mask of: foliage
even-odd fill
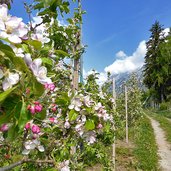
[[[26,169],[36,170],[41,163],[41,169],[52,170],[70,170],[82,169],[90,164],[101,163],[107,171],[111,169],[111,160],[107,156],[107,151],[99,148],[109,146],[113,143],[114,131],[112,100],[105,93],[100,91],[98,85],[95,85],[95,76],[89,77],[85,86],[76,91],[71,89],[72,73],[72,66],[66,63],[66,59],[77,59],[83,51],[84,47],[81,47],[73,51],[73,47],[78,43],[78,34],[80,31],[79,23],[82,22],[82,11],[78,8],[74,13],[73,19],[69,17],[67,25],[60,25],[57,18],[59,15],[63,16],[70,11],[69,1],[49,1],[35,0],[35,6],[24,4],[30,17],[32,9],[39,9],[39,24],[31,20],[27,27],[19,18],[7,15],[7,5],[0,5],[0,10],[6,11],[0,15],[0,20],[5,28],[0,28],[2,33],[0,44],[0,118],[0,144],[2,148],[0,150],[1,158],[0,160],[1,166],[6,166],[22,160],[22,165],[15,168],[19,170]],[[92,158],[92,163],[88,163],[88,158]],[[93,86],[95,91],[91,92]]]
[[[127,98],[128,116],[128,125],[129,127],[133,127],[138,119],[143,115],[142,102],[141,103],[142,95],[141,91],[138,86],[138,82],[137,77],[135,73],[132,73],[131,77],[130,78],[123,87],[123,91],[118,97],[116,102],[118,117],[119,122],[116,122],[116,127],[121,128],[122,128],[123,131],[122,132],[120,128],[118,134],[118,135],[120,138],[124,136],[125,132],[125,128],[124,130],[125,124],[125,118],[126,120],[125,111],[125,91],[124,87],[126,84],[127,88]]]
[[[128,88],[128,122],[129,126],[133,125],[136,121],[137,120],[143,115],[143,112],[141,99],[142,94],[140,89],[138,85],[138,81],[137,76],[135,73],[132,73],[132,74],[129,80],[128,80],[126,84],[127,84]]]
[[[164,101],[168,100],[170,93],[170,77],[171,79],[170,72],[170,47],[171,49],[170,42],[170,34],[166,37],[164,34],[162,25],[161,25],[156,21],[152,26],[150,30],[151,34],[149,41],[146,43],[147,47],[147,52],[145,57],[144,74],[144,83],[150,91],[151,98],[152,98],[155,103],[160,103]]]
[[[157,145],[156,145],[154,133],[149,119],[145,116],[141,116],[143,117],[136,123],[136,127],[133,128],[131,134],[133,138],[133,140],[136,146],[134,152],[135,155],[139,162],[137,164],[137,168],[140,169],[149,171],[154,170],[159,170],[158,167],[157,163],[158,163],[157,149]]]

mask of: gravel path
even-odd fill
[[[165,135],[164,131],[160,128],[160,124],[155,120],[151,118],[148,118],[151,120],[152,126],[154,130],[156,140],[158,147],[158,155],[160,156],[160,160],[159,160],[162,171],[171,171],[171,144],[170,146],[168,142],[166,142]]]

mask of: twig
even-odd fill
[[[1,166],[0,171],[6,171],[21,165],[24,163],[38,163],[39,164],[46,163],[55,165],[55,164],[54,160],[36,160],[28,159],[24,159],[20,161],[19,161],[8,166],[2,167]]]

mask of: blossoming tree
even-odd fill
[[[35,0],[36,5],[32,6],[25,5],[30,16],[32,8],[39,11],[39,21],[31,20],[27,26],[22,19],[15,16],[11,16],[8,12],[8,8],[6,4],[0,5],[0,155],[1,153],[0,162],[4,170],[8,170],[14,168],[20,170],[28,169],[35,170],[38,166],[45,170],[59,170],[63,171],[83,169],[89,163],[84,159],[91,156],[97,157],[92,164],[99,162],[109,167],[111,165],[104,163],[104,154],[108,157],[104,150],[98,150],[107,143],[105,133],[112,135],[113,113],[109,105],[105,105],[104,97],[98,96],[99,90],[92,94],[84,86],[77,91],[73,91],[71,87],[72,71],[72,66],[66,63],[66,58],[73,59],[78,58],[78,54],[83,53],[83,48],[77,49],[73,52],[73,48],[77,42],[77,33],[79,29],[78,23],[81,22],[81,14],[77,8],[75,12],[73,18],[69,18],[67,25],[61,25],[57,18],[59,16],[69,12],[69,1],[53,1]],[[113,135],[108,137],[108,144],[112,143]],[[87,85],[91,84],[91,82],[87,82]]]

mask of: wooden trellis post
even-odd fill
[[[116,161],[115,163],[116,159],[116,146],[115,135],[114,137],[114,141],[112,147],[112,155],[113,167],[113,171],[115,171],[116,165]],[[115,83],[115,79],[113,76],[113,100],[114,98],[113,107],[114,113],[116,110],[116,96]],[[115,132],[115,126],[113,122],[113,128]]]
[[[79,74],[79,70],[82,71],[82,68],[80,68],[80,56],[76,56],[76,59],[74,59],[74,64],[73,79],[73,90],[78,90]],[[81,48],[81,41],[82,27],[82,23],[79,24],[80,28],[76,36],[77,41],[75,46],[74,47],[74,53],[79,49]],[[81,0],[78,0],[79,13],[81,14]],[[81,67],[83,67],[82,64]]]
[[[125,109],[126,123],[126,143],[128,143],[128,108],[127,103],[128,99],[127,92],[127,87],[125,84]]]

